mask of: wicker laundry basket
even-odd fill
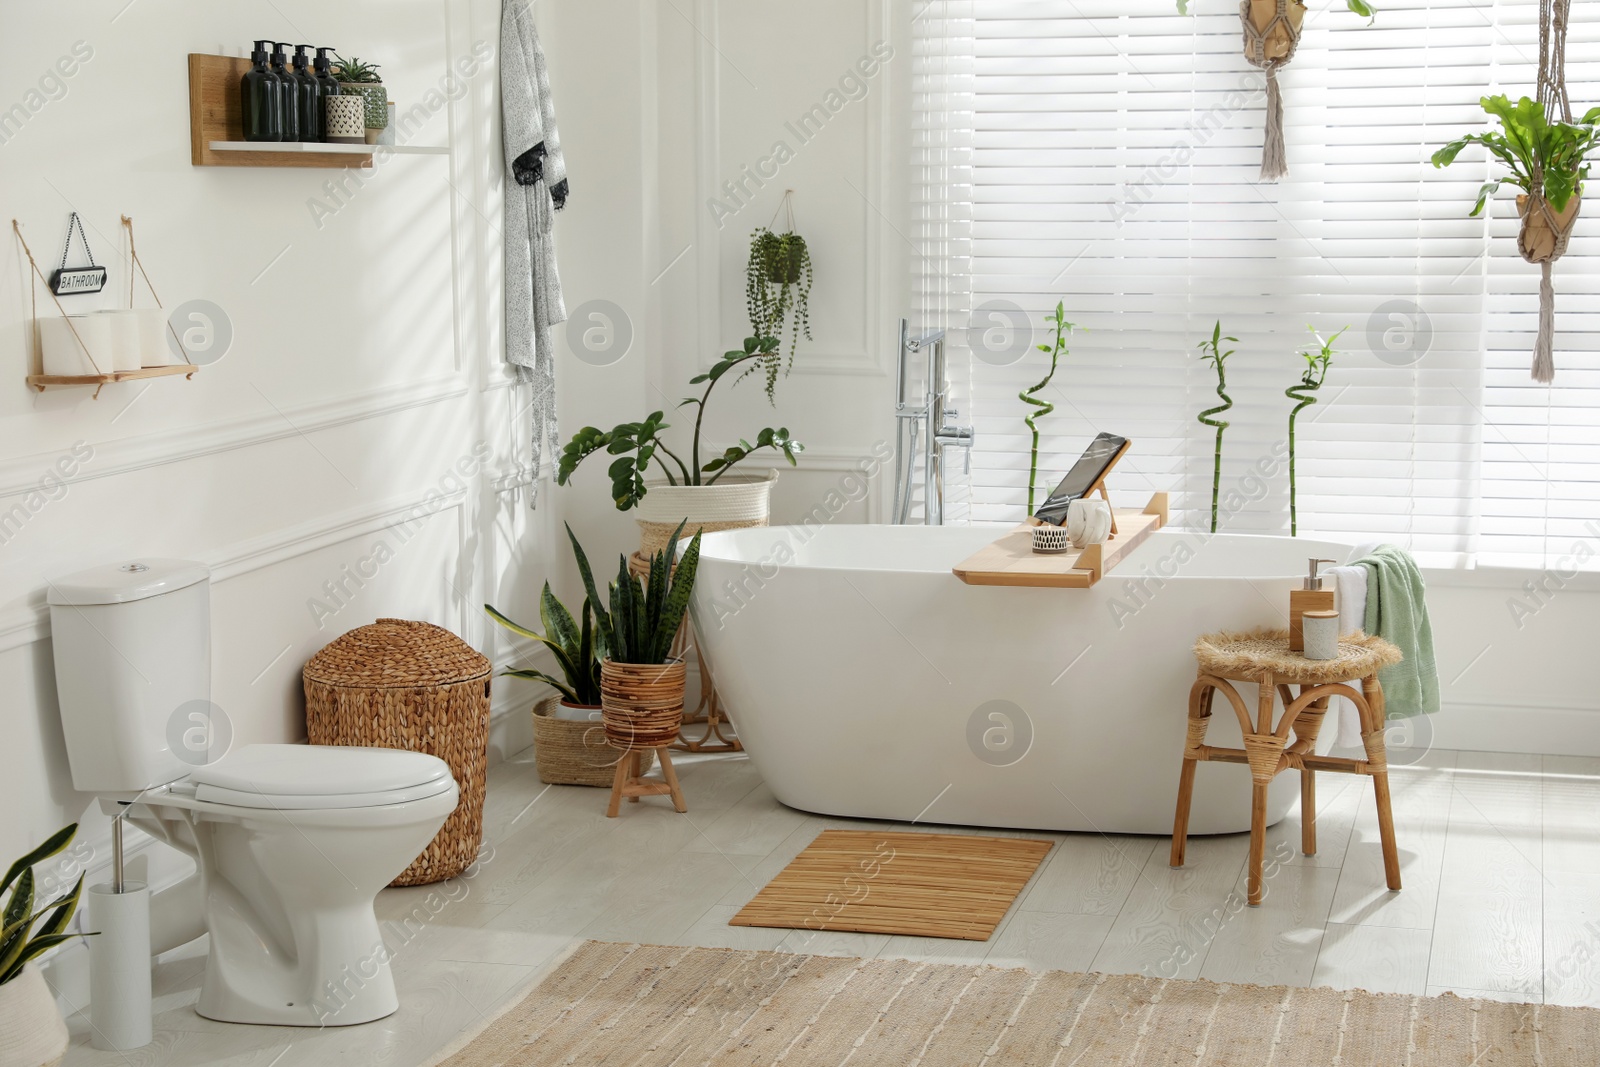
[[[320,650],[303,670],[308,736],[312,744],[396,748],[436,755],[448,764],[460,790],[460,802],[428,847],[391,885],[406,886],[436,882],[458,875],[475,861],[481,843],[490,711],[491,662],[451,632],[429,623],[385,618],[346,633]]]

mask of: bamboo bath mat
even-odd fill
[[[694,1067],[901,1067],[1175,1067],[1593,1067],[1600,1042],[1600,1010],[1315,988],[1270,987],[1155,978],[762,952],[586,942],[527,994],[512,997],[507,1009],[430,1062],[439,1067],[546,1067],[599,1064]]]
[[[825,830],[729,921],[729,925],[894,934],[983,941],[988,939],[1051,848],[1050,841],[951,834]]]

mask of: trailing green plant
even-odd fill
[[[1370,19],[1374,17],[1376,9],[1366,0],[1346,0],[1346,5],[1349,11]],[[1189,6],[1190,0],[1175,0],[1178,12],[1185,15],[1189,14]]]
[[[1058,368],[1060,357],[1067,353],[1065,335],[1075,329],[1075,324],[1064,319],[1064,302],[1059,301],[1053,313],[1045,318],[1046,324],[1054,327],[1054,343],[1036,345],[1038,350],[1050,356],[1050,369],[1037,384],[1017,394],[1021,401],[1036,408],[1023,418],[1031,433],[1030,470],[1028,484],[1028,514],[1033,515],[1037,474],[1040,433],[1036,420],[1053,412],[1053,405],[1035,396],[1049,384]]]
[[[770,403],[775,401],[775,387],[780,368],[786,373],[791,368],[800,337],[810,340],[809,300],[814,274],[810,253],[804,238],[794,231],[790,230],[780,234],[763,227],[753,231],[746,268],[746,301],[751,330],[756,336],[782,339],[787,324],[789,339],[788,362],[783,361],[780,343],[761,355],[757,363],[747,368],[743,374],[764,370],[766,379],[765,389]]]
[[[1564,211],[1572,196],[1580,193],[1590,165],[1587,155],[1600,141],[1600,106],[1589,110],[1578,123],[1548,120],[1543,103],[1523,96],[1514,104],[1504,95],[1482,97],[1479,101],[1485,113],[1499,121],[1501,127],[1465,135],[1439,148],[1430,158],[1435,168],[1449,167],[1468,144],[1480,144],[1510,172],[1481,185],[1471,216],[1480,215],[1491,195],[1502,185],[1510,184],[1530,195],[1540,190],[1556,212]]]
[[[1291,523],[1291,536],[1297,536],[1296,428],[1296,418],[1301,411],[1317,402],[1316,394],[1323,384],[1335,353],[1334,343],[1349,327],[1343,328],[1325,340],[1308,324],[1307,328],[1321,345],[1317,352],[1303,351],[1299,353],[1307,365],[1299,383],[1286,389],[1285,395],[1297,402],[1290,412],[1288,419],[1288,448],[1289,500]]]
[[[78,827],[74,823],[55,833],[42,844],[12,864],[0,884],[0,894],[11,891],[3,912],[3,927],[0,931],[0,986],[17,978],[28,963],[48,950],[77,936],[90,936],[66,932],[76,911],[85,877],[81,874],[70,892],[36,908],[36,886],[31,867],[64,851],[70,843]]]
[[[1216,533],[1218,526],[1218,507],[1220,488],[1223,435],[1229,425],[1228,421],[1213,418],[1233,407],[1233,402],[1226,392],[1225,360],[1234,353],[1233,349],[1222,351],[1219,344],[1224,341],[1238,343],[1238,338],[1221,335],[1220,319],[1214,327],[1212,336],[1197,346],[1202,352],[1202,361],[1209,363],[1214,367],[1217,377],[1216,393],[1224,403],[1199,413],[1198,422],[1216,429],[1214,454],[1212,494],[1210,518],[1210,531]]]
[[[540,642],[550,649],[563,675],[560,680],[538,669],[506,669],[502,675],[542,682],[557,690],[565,702],[572,705],[591,706],[600,704],[600,662],[607,655],[604,643],[595,632],[590,601],[586,597],[581,610],[580,624],[553,594],[550,585],[545,582],[540,601],[540,617],[545,631],[542,635],[513,621],[491,605],[485,604],[485,610],[492,619],[508,630]]]
[[[595,607],[596,625],[609,659],[617,663],[658,664],[666,663],[689,602],[699,559],[702,532],[697,531],[673,566],[672,557],[686,522],[680,522],[665,547],[652,556],[647,577],[635,577],[629,570],[627,556],[619,556],[619,576],[607,586],[609,610]],[[587,557],[569,524],[567,530],[590,602],[602,603]]]
[[[368,64],[353,56],[347,60],[335,54],[335,61],[332,65],[331,69],[336,81],[344,83],[361,84],[374,84],[381,83],[381,77],[377,74],[380,64]]]
[[[728,351],[709,370],[690,379],[690,385],[705,384],[701,396],[683,399],[679,407],[694,405],[696,410],[688,464],[665,443],[662,433],[670,427],[663,411],[655,411],[641,422],[622,423],[605,432],[591,425],[581,428],[563,448],[558,464],[557,484],[566,485],[580,464],[589,456],[602,450],[616,458],[608,468],[614,503],[621,512],[637,506],[648,491],[644,477],[658,453],[667,458],[658,463],[669,485],[710,486],[750,455],[769,448],[781,453],[791,466],[797,466],[796,453],[803,451],[805,446],[792,438],[787,427],[762,428],[754,443],[741,438],[738,445],[726,448],[721,454],[701,463],[703,420],[712,391],[729,372],[767,358],[776,351],[777,341],[771,336],[745,338],[743,349]]]

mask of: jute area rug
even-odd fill
[[[983,941],[989,938],[1053,845],[1046,840],[935,833],[825,830],[729,921],[730,925],[881,933]]]
[[[741,1065],[900,1067],[1174,1067],[1591,1067],[1600,1057],[1600,1010],[1318,989],[1213,984],[1209,982],[761,952],[587,942],[479,1033],[432,1062],[445,1067],[540,1067],[544,1065]]]

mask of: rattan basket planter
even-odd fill
[[[779,472],[770,469],[766,474],[757,476],[728,475],[712,485],[694,486],[651,485],[636,510],[636,518],[641,530],[640,553],[647,559],[664,549],[680,522],[685,523],[681,537],[686,540],[701,531],[709,533],[732,529],[766,526],[770,520],[770,492]]]
[[[303,670],[308,737],[312,744],[397,748],[433,755],[447,762],[460,790],[460,802],[428,847],[391,885],[406,886],[440,881],[458,875],[475,861],[481,842],[487,764],[491,662],[451,632],[429,623],[392,619],[381,619],[340,636],[312,657]]]
[[[560,703],[560,696],[550,696],[534,705],[532,716],[536,770],[540,781],[549,784],[572,785],[610,788],[613,783],[616,764],[626,753],[608,743],[603,724],[599,721],[576,721],[555,718],[555,712]],[[647,750],[641,754],[644,774],[654,765],[654,751]]]
[[[607,659],[602,662],[602,719],[607,739],[616,748],[633,750],[668,746],[676,740],[682,722],[686,674],[684,661],[679,660],[664,664],[642,664],[620,663]]]

